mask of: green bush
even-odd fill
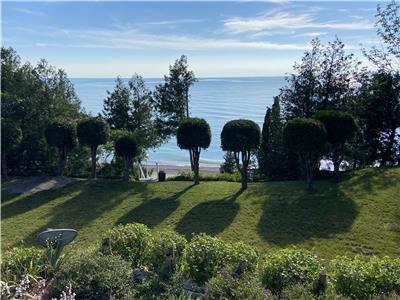
[[[152,244],[153,246],[151,250],[151,264],[154,270],[162,272],[169,268],[175,269],[176,265],[180,262],[184,251],[187,245],[186,239],[182,236],[178,234],[173,231],[165,230],[166,231],[161,231],[155,234],[154,239]]]
[[[261,272],[262,283],[274,294],[279,294],[286,287],[297,284],[311,284],[314,280],[318,278],[318,275],[322,268],[320,261],[315,255],[308,251],[295,249],[282,249],[268,256]]]
[[[220,272],[214,277],[209,280],[207,284],[207,299],[234,300],[250,299],[253,300],[270,299],[265,290],[261,286],[259,282],[255,276],[251,276],[247,275],[240,277],[234,276],[228,272]]]
[[[12,281],[16,282],[20,279],[22,275],[29,275],[35,277],[41,274],[45,271],[46,267],[46,262],[44,256],[44,251],[38,248],[34,247],[15,247],[10,250],[3,253],[1,260],[1,280],[6,281]]]
[[[64,287],[71,285],[73,291],[76,295],[76,299],[93,299],[98,300],[118,299],[133,299],[134,293],[132,271],[129,263],[117,256],[111,255],[107,256],[91,251],[87,251],[74,256],[67,261],[56,275],[52,287],[52,295],[57,296],[66,288]]]
[[[227,249],[227,253],[229,266],[231,270],[238,274],[241,274],[247,271],[251,272],[255,272],[257,269],[258,261],[259,259],[257,251],[252,247],[242,242],[235,242],[237,243],[228,244],[226,245]]]
[[[227,263],[226,244],[220,239],[203,234],[200,234],[193,237],[185,251],[184,258],[184,272],[194,281],[199,284],[204,284],[220,270]]]
[[[203,181],[221,181],[236,182],[240,182],[241,178],[240,173],[236,172],[232,174],[228,173],[221,173],[211,174],[207,175],[203,173],[200,173],[200,180]],[[178,176],[168,177],[167,180],[170,181],[193,181],[194,179],[194,173],[192,172],[182,172],[177,175]]]
[[[120,225],[109,230],[105,234],[104,238],[109,239],[111,250],[113,254],[118,254],[123,258],[129,261],[133,267],[136,267],[148,264],[148,260],[152,246],[152,238],[150,230],[148,227],[142,224],[134,223],[130,223],[132,224]]]
[[[353,259],[346,257],[339,257],[331,262],[332,268],[332,273],[331,275],[337,292],[353,299],[364,299],[374,295],[383,294],[387,294],[393,292],[400,293],[400,258],[392,259],[385,257],[381,259],[377,258],[373,258],[366,260],[357,257]]]

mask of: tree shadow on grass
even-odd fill
[[[203,233],[215,235],[221,232],[232,223],[239,210],[240,206],[235,200],[242,194],[243,190],[240,190],[233,195],[217,200],[213,200],[201,203],[192,208],[180,221],[176,226],[175,230],[189,238],[194,234]]]
[[[358,213],[356,204],[349,198],[344,195],[339,189],[337,185],[331,184],[326,185],[311,193],[303,191],[293,191],[291,194],[268,190],[264,192],[269,197],[264,201],[263,214],[258,225],[258,233],[264,240],[282,247],[302,242],[314,237],[317,238],[329,238],[331,235],[347,231],[353,223]]]
[[[137,183],[105,180],[99,180],[97,181],[87,181],[81,185],[79,194],[52,208],[48,216],[51,219],[43,226],[34,230],[25,241],[28,244],[34,244],[36,235],[40,232],[48,228],[71,228],[78,231],[105,213],[112,210],[116,206],[120,204],[126,198],[133,194],[137,195],[141,193],[144,198],[149,192],[145,183]]]
[[[142,223],[152,228],[159,224],[170,215],[177,209],[179,205],[180,197],[190,189],[194,186],[190,185],[179,192],[170,197],[166,198],[153,198],[148,200],[144,200],[141,204],[130,211],[119,219],[115,224],[124,224],[136,222],[138,223]]]

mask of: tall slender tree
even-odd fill
[[[197,81],[194,72],[189,69],[187,58],[184,54],[169,67],[169,75],[164,76],[164,82],[156,87],[154,96],[158,113],[158,125],[164,136],[176,135],[178,127],[182,120],[190,117],[190,96],[189,91],[191,86]],[[192,150],[189,150],[190,159],[192,171],[194,171],[193,159],[194,159]]]

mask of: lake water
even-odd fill
[[[267,107],[272,105],[274,96],[278,95],[280,89],[285,83],[284,77],[248,77],[244,78],[200,78],[191,89],[190,110],[191,116],[204,118],[211,125],[212,139],[210,147],[201,153],[201,165],[208,166],[219,165],[223,159],[223,152],[220,147],[220,133],[225,123],[230,120],[240,118],[250,119],[258,123],[261,128]],[[96,116],[103,109],[103,102],[107,95],[106,90],[112,90],[115,84],[115,78],[72,78],[72,82],[85,110]],[[161,164],[184,165],[189,165],[188,152],[177,148],[175,137],[159,148],[149,151],[149,164],[157,162]],[[146,83],[149,89],[153,89],[162,79],[146,79]]]

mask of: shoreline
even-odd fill
[[[190,165],[182,165],[162,164],[158,164],[158,167],[159,171],[165,171],[166,173],[166,178],[176,176],[181,173],[184,172],[191,172],[191,168]],[[221,171],[220,170],[219,166],[205,166],[200,164],[200,172],[206,174],[206,175],[219,173]],[[151,170],[152,169],[153,171],[151,177],[156,179],[157,175],[157,165],[153,164],[149,164],[148,166],[147,164],[147,169]],[[141,167],[145,168],[146,166],[144,165]]]

